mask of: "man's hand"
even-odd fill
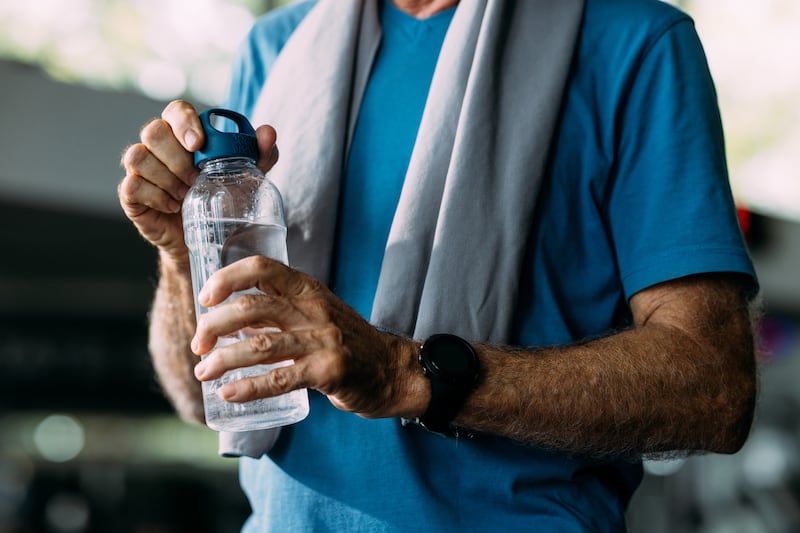
[[[126,173],[118,188],[118,194],[123,211],[134,224],[143,237],[176,262],[185,263],[187,254],[183,238],[182,225],[180,213],[182,201],[198,173],[193,164],[191,152],[200,148],[204,141],[203,132],[195,109],[187,102],[177,101],[169,104],[164,110],[161,118],[152,120],[143,127],[140,133],[141,143],[130,146],[125,152],[122,160]]]
[[[430,387],[417,362],[418,344],[377,330],[339,299],[319,281],[275,261],[257,255],[234,263],[211,276],[200,294],[200,302],[207,307],[219,305],[233,293],[255,287],[265,294],[246,294],[203,315],[198,321],[197,332],[192,342],[192,349],[197,355],[207,354],[214,346],[218,337],[232,334],[243,328],[278,328],[282,331],[266,331],[238,343],[219,348],[195,367],[195,376],[203,381],[219,378],[226,370],[262,363],[268,364],[292,359],[295,365],[277,368],[262,376],[244,379],[224,386],[219,392],[224,400],[239,402],[273,396],[304,387],[319,390],[338,408],[367,418],[409,416],[418,416],[426,409],[430,394]]]
[[[127,174],[118,187],[118,196],[123,210],[144,238],[159,248],[160,252],[176,264],[185,264],[187,260],[187,250],[183,239],[182,222],[180,213],[182,201],[198,174],[198,170],[194,167],[192,153],[204,146],[204,134],[195,108],[189,103],[178,100],[167,105],[159,119],[152,120],[143,127],[140,133],[141,142],[128,147],[121,160]],[[269,126],[260,126],[256,132],[261,156],[258,165],[265,173],[277,160],[278,153],[275,143],[275,130]]]

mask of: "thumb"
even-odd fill
[[[187,151],[192,152],[201,148],[204,142],[204,135],[197,112],[193,105],[183,100],[176,100],[169,103],[162,112],[162,118],[170,125],[176,138]]]

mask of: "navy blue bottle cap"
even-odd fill
[[[205,134],[205,144],[194,153],[194,163],[196,167],[208,160],[229,157],[241,157],[248,158],[255,162],[258,160],[258,149],[255,131],[247,118],[240,114],[230,110],[219,108],[213,108],[202,112],[199,116],[201,124]],[[222,131],[213,126],[211,120],[213,116],[223,117],[229,119],[237,126],[238,131],[234,132]]]

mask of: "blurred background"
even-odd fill
[[[138,129],[172,98],[184,97],[202,106],[222,104],[229,78],[229,60],[256,16],[284,2],[261,0],[0,0],[0,230],[6,251],[0,261],[0,532],[121,532],[238,531],[250,509],[238,486],[235,460],[217,458],[215,433],[177,421],[159,391],[146,351],[146,317],[155,281],[155,253],[123,218],[115,191],[122,174],[118,161],[124,146],[137,141]],[[733,456],[706,456],[646,463],[646,477],[629,514],[631,532],[776,533],[800,531],[800,336],[800,103],[800,3],[795,0],[687,0],[676,3],[694,17],[716,80],[726,132],[732,184],[763,292],[761,392],[756,423],[745,449]]]

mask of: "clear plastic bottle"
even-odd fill
[[[210,276],[219,269],[245,257],[261,255],[288,263],[286,244],[286,227],[281,196],[274,184],[257,168],[258,152],[255,132],[245,117],[229,110],[214,108],[201,113],[200,118],[206,137],[205,146],[194,154],[195,165],[202,171],[185,197],[182,210],[185,240],[189,251],[196,313],[198,317],[209,311],[196,300],[198,293]],[[213,430],[244,431],[282,426],[296,422],[306,417],[309,410],[307,390],[301,389],[276,397],[242,403],[226,402],[216,392],[225,383],[267,372],[276,365],[257,365],[229,371],[219,379],[202,383],[206,422]],[[219,338],[215,349],[203,357],[213,357],[217,347],[241,341],[249,335],[243,330],[232,336]],[[212,124],[213,117],[223,117],[237,126],[237,132],[221,131]],[[224,304],[244,293],[259,293],[256,288],[233,294]],[[294,364],[289,362],[277,365]]]

